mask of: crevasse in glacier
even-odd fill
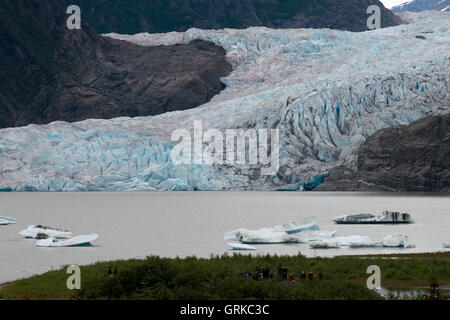
[[[408,15],[409,24],[360,33],[321,29],[302,29],[274,30],[260,27],[241,30],[207,30],[191,29],[183,33],[123,35],[112,34],[108,36],[148,46],[190,42],[196,39],[211,41],[224,47],[235,70],[223,80],[227,88],[209,102],[195,109],[168,113],[153,117],[119,118],[108,120],[90,120],[74,123],[56,122],[46,125],[30,125],[26,127],[0,129],[0,191],[17,190],[217,190],[240,189],[310,189],[321,182],[330,168],[340,164],[354,165],[357,147],[370,135],[380,128],[409,123],[427,115],[450,112],[449,82],[450,52],[450,13],[425,12]],[[174,165],[171,160],[171,151],[175,144],[171,139],[171,133],[180,127],[192,130],[194,121],[202,121],[204,128],[229,129],[278,129],[280,142],[280,166],[277,176],[261,176],[257,169],[236,165]]]

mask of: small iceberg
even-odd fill
[[[19,235],[25,237],[25,238],[40,239],[56,238],[57,239],[68,239],[72,237],[72,233],[68,231],[49,227],[40,225],[30,225],[24,230],[20,232],[19,231]]]
[[[251,230],[243,228],[232,231],[225,233],[224,240],[233,240],[242,241],[242,239],[251,238],[256,238],[269,239],[271,238],[280,240],[281,238],[294,239],[287,236],[309,230],[320,230],[313,218],[307,218],[294,222],[286,224],[274,226],[275,227],[262,228],[258,230]],[[272,240],[270,243],[274,243]],[[269,243],[265,241],[264,243]]]
[[[389,235],[383,238],[381,242],[382,246],[387,247],[410,247],[407,242],[408,242],[408,236],[405,234],[396,233],[396,234]]]
[[[36,245],[39,247],[68,247],[85,246],[89,246],[95,241],[99,239],[99,236],[96,234],[92,234],[90,235],[84,235],[76,236],[66,240],[62,240],[51,237],[50,238],[37,241]]]
[[[299,241],[298,237],[295,236],[282,231],[278,232],[268,231],[252,231],[240,236],[238,239],[240,242],[248,244],[269,244],[292,243],[298,243]]]
[[[256,248],[252,246],[246,244],[233,242],[227,242],[227,245],[231,247],[233,251],[234,250],[256,250]]]
[[[314,241],[333,239],[336,235],[336,231],[317,231],[303,232],[299,234],[290,234],[281,231],[277,232],[268,231],[262,230],[264,231],[256,231],[248,232],[244,235],[242,235],[239,239],[242,243],[257,244],[269,244],[292,243],[306,243]]]
[[[14,224],[16,223],[16,219],[10,217],[0,216],[0,225],[5,225]]]
[[[413,221],[411,217],[408,213],[395,212],[386,210],[379,216],[377,216],[370,214],[345,215],[334,218],[333,221],[338,224],[393,224],[408,223],[412,223]]]
[[[336,231],[309,231],[305,232],[300,233],[302,234],[297,235],[297,237],[300,243],[307,243],[315,241],[319,241],[332,239],[336,237]]]
[[[370,247],[375,245],[368,236],[354,235],[356,236],[345,236],[335,237],[330,239],[326,239],[317,241],[313,241],[309,243],[311,248],[315,249],[322,248],[339,248],[343,246],[354,247]]]
[[[396,234],[389,235],[383,238],[381,242],[372,242],[368,236],[362,236],[358,235],[352,236],[345,236],[332,238],[318,241],[314,241],[310,242],[310,247],[315,249],[322,248],[333,248],[348,247],[353,248],[386,247],[409,248],[414,248],[415,246],[411,244],[408,244],[408,236],[405,234],[396,233]]]

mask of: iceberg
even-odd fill
[[[410,15],[410,24],[358,33],[325,29],[272,29],[261,27],[242,29],[205,30],[195,29],[164,34],[107,35],[114,38],[144,46],[186,43],[196,40],[211,41],[224,48],[234,71],[222,80],[226,88],[208,102],[194,109],[166,113],[150,117],[94,119],[73,123],[58,121],[50,124],[0,129],[0,190],[25,191],[77,191],[168,190],[275,190],[285,186],[301,191],[312,189],[321,183],[329,170],[339,165],[356,167],[358,148],[365,139],[380,129],[397,125],[406,125],[425,116],[449,112],[450,54],[450,12],[423,12]],[[279,131],[279,166],[277,175],[265,176],[260,174],[262,166],[193,164],[175,165],[171,159],[171,152],[176,144],[171,139],[172,133],[181,127],[192,133],[194,121],[201,121],[204,129],[216,129],[223,133],[228,129],[273,129]],[[213,147],[213,141],[204,141],[204,150]],[[426,32],[426,42],[415,36]]]
[[[5,225],[14,224],[16,223],[16,219],[10,217],[0,216],[0,225]]]
[[[297,236],[298,242],[302,243],[306,243],[310,242],[315,241],[329,240],[335,238],[336,234],[336,231],[311,231],[309,232],[304,232],[298,235]]]
[[[85,246],[89,246],[95,241],[99,239],[99,236],[96,234],[92,234],[90,235],[84,235],[76,236],[66,240],[62,240],[52,237],[45,239],[37,241],[36,245],[39,247],[68,247]]]
[[[231,247],[233,251],[234,250],[256,250],[256,248],[252,246],[241,243],[231,242],[227,242],[227,245]]]
[[[406,234],[396,233],[396,234],[385,236],[387,237],[383,238],[381,242],[382,246],[387,247],[408,247],[408,237]]]
[[[414,245],[408,244],[408,236],[405,234],[397,233],[395,234],[389,235],[383,238],[381,242],[374,242],[367,236],[362,236],[358,235],[352,236],[346,236],[338,237],[315,241],[310,242],[310,247],[315,249],[322,248],[332,248],[349,247],[353,248],[376,247],[393,247],[412,248],[416,247]]]
[[[24,230],[20,232],[19,231],[19,235],[25,237],[25,238],[42,239],[52,238],[61,239],[67,239],[72,237],[72,233],[68,231],[49,227],[40,225],[30,225]]]
[[[270,244],[291,243],[298,243],[299,239],[295,236],[282,231],[278,232],[270,231],[255,231],[251,232],[248,232],[240,236],[238,240],[243,243],[250,244]]]
[[[292,234],[294,234],[309,230],[318,230],[319,228],[315,222],[314,218],[310,217],[301,220],[290,223],[266,228],[262,228],[258,230],[251,230],[243,228],[232,231],[225,233],[224,238],[226,240],[233,240],[242,241],[242,239],[250,240],[254,240],[261,239],[264,243],[268,243],[267,240],[271,243],[281,243],[277,241],[285,242],[289,241],[299,242]]]
[[[309,243],[311,248],[315,249],[322,248],[339,248],[343,246],[354,247],[370,247],[375,245],[368,236],[353,235],[355,236],[343,236],[317,241],[313,241]]]
[[[377,216],[370,214],[345,215],[334,218],[333,221],[338,224],[393,224],[408,223],[412,223],[413,221],[408,213],[394,212],[385,210],[380,216]]]
[[[314,218],[313,217],[309,217],[298,221],[292,222],[287,224],[279,225],[269,228],[271,230],[277,232],[279,231],[288,233],[289,234],[293,234],[308,230],[318,230],[319,228],[316,223]]]

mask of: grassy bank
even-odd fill
[[[382,287],[401,288],[427,287],[431,279],[437,279],[443,288],[450,286],[450,254],[439,253],[414,256],[406,256],[402,259],[388,259],[384,257],[357,257],[307,258],[303,256],[263,256],[235,255],[213,256],[208,259],[201,259],[193,257],[185,258],[162,258],[153,256],[143,260],[122,260],[98,263],[81,267],[81,290],[68,290],[66,286],[68,275],[65,268],[14,282],[4,286],[0,291],[0,299],[225,299],[382,299],[380,295],[366,287],[366,281],[369,275],[365,273],[369,265],[378,265],[381,269]],[[274,277],[267,280],[254,280],[245,274],[247,270],[251,272],[258,266],[263,269],[267,266]],[[277,276],[277,270],[280,264],[288,269],[288,274],[295,273],[297,282],[293,285]],[[302,271],[323,274],[324,279],[300,280],[299,276]],[[109,269],[113,270],[117,267],[118,271],[115,277],[109,277]]]

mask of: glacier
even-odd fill
[[[234,71],[222,80],[227,87],[209,102],[194,109],[167,113],[153,117],[119,118],[108,120],[88,120],[72,123],[58,121],[47,125],[31,125],[0,130],[0,191],[36,191],[205,190],[310,190],[323,181],[329,169],[339,165],[355,166],[357,147],[376,130],[395,125],[407,124],[428,115],[450,112],[449,80],[450,54],[450,12],[429,12],[405,14],[406,25],[358,33],[325,29],[272,29],[257,27],[240,30],[229,29],[209,30],[191,29],[185,32],[173,32],[165,34],[103,35],[145,46],[167,45],[202,40],[211,41],[225,48],[229,62],[233,65]],[[263,177],[258,166],[189,164],[175,165],[171,160],[171,151],[176,143],[171,140],[172,131],[180,128],[193,129],[194,121],[202,121],[204,128],[213,128],[224,132],[228,129],[279,129],[280,165],[277,175]],[[205,148],[211,147],[205,142]]]

